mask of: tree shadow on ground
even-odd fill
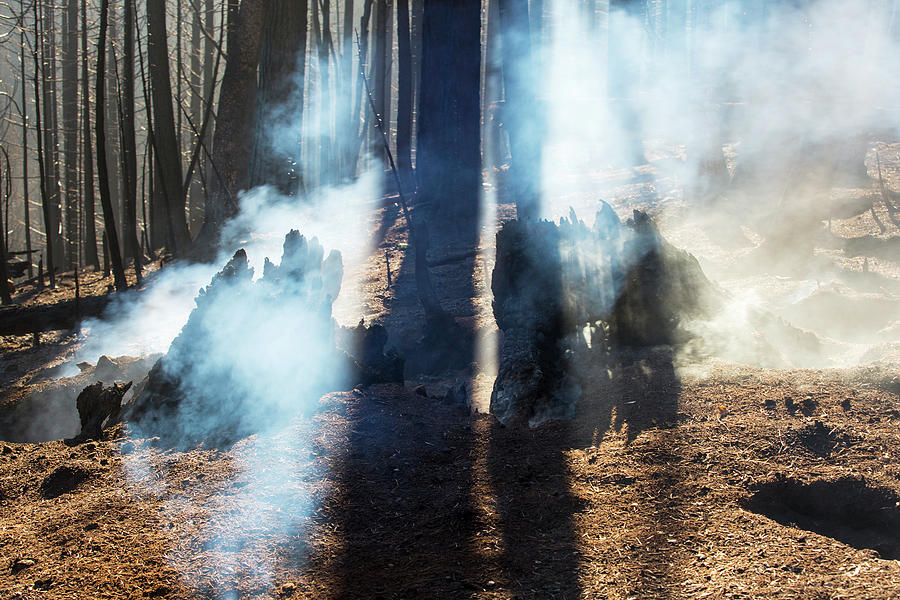
[[[577,529],[577,515],[587,507],[573,491],[573,475],[569,466],[570,452],[598,445],[611,430],[624,434],[627,445],[648,428],[670,426],[675,423],[680,386],[673,367],[671,350],[666,348],[638,349],[584,358],[587,363],[574,363],[580,372],[575,374],[583,390],[573,420],[546,423],[535,429],[495,426],[491,431],[488,465],[489,476],[496,495],[503,540],[502,570],[505,582],[520,598],[579,598],[583,588],[580,579],[584,541]],[[666,529],[665,523],[654,523],[654,529]]]
[[[404,598],[473,596],[484,589],[487,567],[472,553],[471,540],[479,526],[472,504],[473,446],[472,418],[464,391],[428,383],[427,391],[411,392],[399,386],[373,386],[358,393],[356,398],[347,404],[345,447],[339,460],[331,466],[337,490],[329,502],[327,522],[336,526],[341,548],[329,567],[337,597]],[[476,222],[466,231],[431,228],[429,261],[440,264],[430,269],[434,292],[463,335],[448,341],[430,338],[416,286],[414,247],[408,237],[400,266],[394,270],[389,310],[383,322],[390,335],[389,346],[395,346],[406,360],[406,379],[444,381],[468,377],[475,351],[473,331],[476,311],[472,278],[477,242]],[[388,230],[397,217],[389,212],[376,235],[376,254],[399,247],[401,236],[392,236]]]

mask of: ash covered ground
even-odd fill
[[[900,231],[875,193],[877,182],[833,192],[835,207],[872,205],[874,211],[837,210],[821,219],[809,258],[784,266],[769,261],[754,228],[737,218],[730,234],[681,195],[678,179],[654,178],[655,162],[678,154],[649,148],[649,164],[636,170],[609,169],[596,172],[593,193],[568,196],[562,202],[589,216],[603,197],[625,218],[634,207],[649,211],[670,241],[695,253],[708,276],[740,306],[758,305],[818,337],[821,352],[813,357],[745,321],[737,307],[696,333],[702,343],[631,350],[609,371],[589,373],[575,418],[531,428],[503,427],[486,411],[497,360],[490,350],[496,334],[490,303],[493,232],[513,208],[502,203],[486,219],[479,251],[431,268],[443,305],[477,332],[476,372],[409,378],[404,385],[373,385],[317,398],[313,410],[232,445],[179,451],[118,426],[96,441],[77,445],[63,441],[78,430],[73,396],[91,381],[138,378],[155,360],[114,358],[62,379],[84,340],[46,334],[41,350],[29,350],[30,338],[4,338],[4,441],[0,449],[1,590],[12,598],[420,598],[766,598],[893,598],[900,583],[900,402],[896,356],[900,257],[891,249]],[[421,316],[410,265],[403,261],[404,224],[385,210],[370,225],[384,234],[359,270],[359,292],[347,307],[335,307],[336,318],[351,326],[360,317],[384,322],[400,351],[416,339]],[[886,183],[898,190],[896,146],[880,152]],[[459,256],[456,249],[437,243],[433,257]],[[470,391],[467,403],[449,392],[461,383]],[[386,287],[384,252],[389,253],[393,285]]]

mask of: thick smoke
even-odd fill
[[[323,189],[302,199],[283,196],[268,187],[255,188],[240,195],[241,213],[224,228],[219,257],[211,264],[191,265],[177,263],[164,267],[147,290],[122,296],[111,305],[102,319],[83,323],[84,342],[76,360],[96,361],[100,355],[166,353],[198,303],[205,303],[203,319],[204,346],[202,355],[168,359],[168,367],[182,376],[183,391],[231,402],[210,411],[185,409],[170,416],[170,424],[156,422],[152,425],[201,439],[209,432],[256,434],[222,451],[237,469],[235,480],[198,507],[183,497],[170,495],[156,479],[150,455],[138,451],[126,457],[127,474],[135,487],[163,500],[164,514],[174,522],[188,521],[197,527],[195,535],[206,544],[198,559],[195,548],[171,550],[170,563],[181,571],[186,583],[200,589],[212,585],[215,598],[238,597],[231,582],[248,578],[256,589],[268,589],[275,558],[270,551],[271,544],[296,534],[318,504],[308,485],[317,467],[309,442],[317,434],[307,416],[315,407],[324,388],[341,379],[344,365],[335,352],[330,318],[316,311],[330,309],[347,324],[355,324],[362,314],[359,300],[364,262],[369,253],[369,220],[379,202],[379,178],[369,171],[349,185]],[[278,269],[291,270],[299,265],[275,265],[281,259],[285,236],[292,228],[300,231],[308,241],[309,257],[318,252],[327,265],[318,281],[306,277],[272,291],[268,282],[290,277]],[[230,258],[238,248],[245,250],[252,272],[241,284],[240,294],[197,295]],[[134,440],[149,436],[140,420],[129,424]],[[343,259],[343,279],[331,272]],[[201,560],[206,579],[197,578],[197,560]]]
[[[583,215],[592,215],[601,197],[609,200],[624,218],[633,206],[652,210],[669,240],[695,253],[709,274],[729,291],[732,301],[719,320],[697,330],[715,352],[729,358],[774,366],[819,366],[869,360],[881,356],[867,351],[869,343],[884,343],[900,313],[890,296],[897,291],[899,256],[889,257],[886,268],[888,291],[863,277],[863,258],[847,261],[828,228],[829,220],[862,213],[874,200],[879,211],[873,142],[894,140],[900,127],[900,83],[894,74],[900,61],[899,17],[884,3],[826,0],[795,3],[726,2],[713,7],[697,2],[685,17],[669,8],[667,29],[660,15],[617,9],[609,16],[585,12],[578,2],[552,2],[533,85],[546,108],[546,133],[543,154],[543,215],[555,219],[566,215],[572,205]],[[881,295],[882,319],[866,328],[870,335],[849,334],[827,324],[850,318],[840,305],[876,302],[870,295]],[[808,353],[802,344],[759,325],[771,315],[811,329],[820,336],[820,352]],[[769,336],[757,349],[745,341]]]
[[[325,248],[341,250],[346,271],[355,278],[368,253],[368,220],[378,201],[377,175],[372,170],[350,185],[325,189],[304,200],[281,195],[269,187],[254,188],[240,195],[241,213],[226,225],[218,257],[209,264],[177,264],[163,268],[146,290],[117,296],[101,319],[86,319],[82,325],[83,343],[72,362],[73,373],[78,371],[73,365],[81,361],[96,362],[101,355],[113,356],[164,353],[186,322],[198,293],[238,249],[244,249],[257,276],[261,276],[265,259],[278,260],[286,233],[295,228],[308,237],[317,237]],[[357,313],[358,287],[352,278],[344,287],[335,309],[336,314],[351,319]]]

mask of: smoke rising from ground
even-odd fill
[[[554,219],[567,215],[571,205],[589,219],[601,197],[610,201],[622,217],[630,216],[631,206],[651,208],[670,241],[695,253],[711,277],[721,282],[733,298],[720,319],[697,330],[718,355],[768,366],[819,366],[855,363],[881,356],[867,352],[869,344],[900,340],[890,336],[891,321],[900,321],[896,298],[900,256],[893,256],[882,271],[889,278],[887,292],[871,277],[863,282],[862,264],[848,264],[825,224],[831,219],[861,213],[876,202],[872,142],[895,140],[900,129],[900,84],[894,74],[900,59],[900,23],[882,3],[824,0],[806,3],[725,3],[705,14],[696,10],[687,17],[686,32],[671,18],[668,32],[639,12],[616,11],[608,18],[587,17],[577,2],[552,2],[550,30],[543,33],[542,69],[536,70],[534,85],[546,109],[546,143],[543,150],[543,215]],[[815,331],[821,338],[821,352],[816,358],[791,339],[783,339],[759,324],[759,312],[768,312]],[[870,335],[846,336],[830,322],[850,319],[846,306],[869,302],[881,307],[882,320],[863,329]],[[762,337],[767,342],[751,348]]]
[[[94,362],[101,355],[166,353],[196,305],[204,304],[205,314],[193,318],[192,334],[200,332],[204,343],[194,351],[166,357],[165,367],[180,378],[182,395],[187,398],[184,408],[172,414],[157,414],[128,423],[134,439],[147,437],[160,428],[177,433],[185,440],[202,438],[210,432],[240,434],[257,433],[226,450],[239,471],[232,483],[238,493],[221,495],[211,500],[215,518],[205,519],[195,508],[176,498],[165,501],[165,511],[175,520],[194,519],[206,544],[202,561],[218,582],[244,574],[248,558],[241,552],[246,549],[253,560],[251,578],[262,590],[271,584],[270,575],[275,558],[256,547],[295,534],[317,505],[307,483],[315,467],[308,438],[315,435],[307,420],[296,418],[313,410],[323,392],[339,389],[345,364],[334,351],[331,309],[354,325],[361,313],[358,294],[363,263],[369,252],[368,222],[379,201],[379,178],[373,170],[347,186],[323,189],[302,200],[280,195],[268,186],[247,191],[240,196],[241,211],[224,229],[219,257],[209,265],[174,264],[163,268],[149,288],[137,294],[125,294],[112,305],[102,320],[85,321],[82,332],[86,339],[76,359]],[[246,253],[253,275],[207,294],[197,294],[241,247]],[[134,454],[125,463],[131,481],[155,496],[165,492],[154,487],[149,458]],[[174,548],[170,560],[191,586],[202,587],[196,579],[196,566],[182,560]],[[284,236],[294,228],[307,238],[303,245],[295,236],[289,249]],[[235,597],[227,588],[215,590],[216,598]],[[217,398],[211,406],[192,401],[198,397]],[[312,264],[325,259],[320,272]]]
[[[149,287],[138,294],[124,294],[116,298],[101,319],[86,319],[81,326],[85,340],[72,363],[87,361],[95,363],[100,356],[140,355],[166,351],[187,320],[199,290],[205,286],[238,249],[244,248],[256,276],[261,276],[265,259],[278,260],[286,233],[295,228],[308,237],[316,236],[325,248],[341,250],[346,271],[355,274],[368,253],[368,219],[378,202],[377,174],[371,170],[350,185],[325,189],[303,200],[282,195],[269,187],[254,188],[240,195],[241,212],[224,228],[220,250],[215,261],[208,264],[177,264],[163,268]],[[355,307],[358,292],[352,280],[345,284],[336,309],[337,314],[348,315]]]

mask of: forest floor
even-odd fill
[[[101,441],[77,445],[60,439],[62,430],[33,424],[49,416],[77,424],[74,397],[89,381],[136,378],[153,364],[153,357],[119,358],[89,366],[76,377],[58,377],[80,342],[76,335],[45,336],[41,349],[29,349],[30,338],[3,338],[3,440],[0,444],[0,596],[7,598],[222,598],[809,598],[897,598],[900,581],[900,372],[891,352],[898,340],[876,335],[878,351],[860,366],[806,369],[769,368],[655,348],[632,352],[607,373],[594,374],[575,419],[529,430],[502,426],[484,410],[491,385],[489,352],[475,352],[479,374],[469,383],[472,407],[446,401],[443,392],[468,375],[460,372],[326,395],[313,415],[299,416],[272,433],[245,438],[229,448],[167,449],[155,439],[136,439],[120,424]],[[737,248],[717,244],[680,209],[674,182],[643,178],[640,171],[608,171],[597,179],[603,195],[624,218],[633,206],[651,210],[672,242],[697,252],[711,277],[733,291],[753,279],[763,292],[811,277],[752,269],[733,273],[759,245],[751,237]],[[867,241],[880,251],[852,256],[849,245],[818,242],[814,253],[837,270],[879,278],[843,277],[858,302],[889,302],[900,284],[900,256],[882,250],[900,237],[900,230],[876,200],[875,216],[865,211],[832,220],[830,237]],[[401,219],[387,219],[370,261],[361,268],[358,315],[385,321],[398,347],[416,336],[418,308],[409,265],[394,258],[406,240]],[[489,218],[477,253],[437,246],[450,260],[433,268],[436,290],[449,309],[474,330],[480,346],[495,342],[488,289],[495,221]],[[600,192],[575,207],[588,218]],[[846,335],[833,348],[855,348],[861,340]],[[386,285],[384,252],[390,254],[393,286]],[[510,216],[513,207],[500,205],[498,219]],[[862,188],[854,198],[869,198],[872,190]]]

